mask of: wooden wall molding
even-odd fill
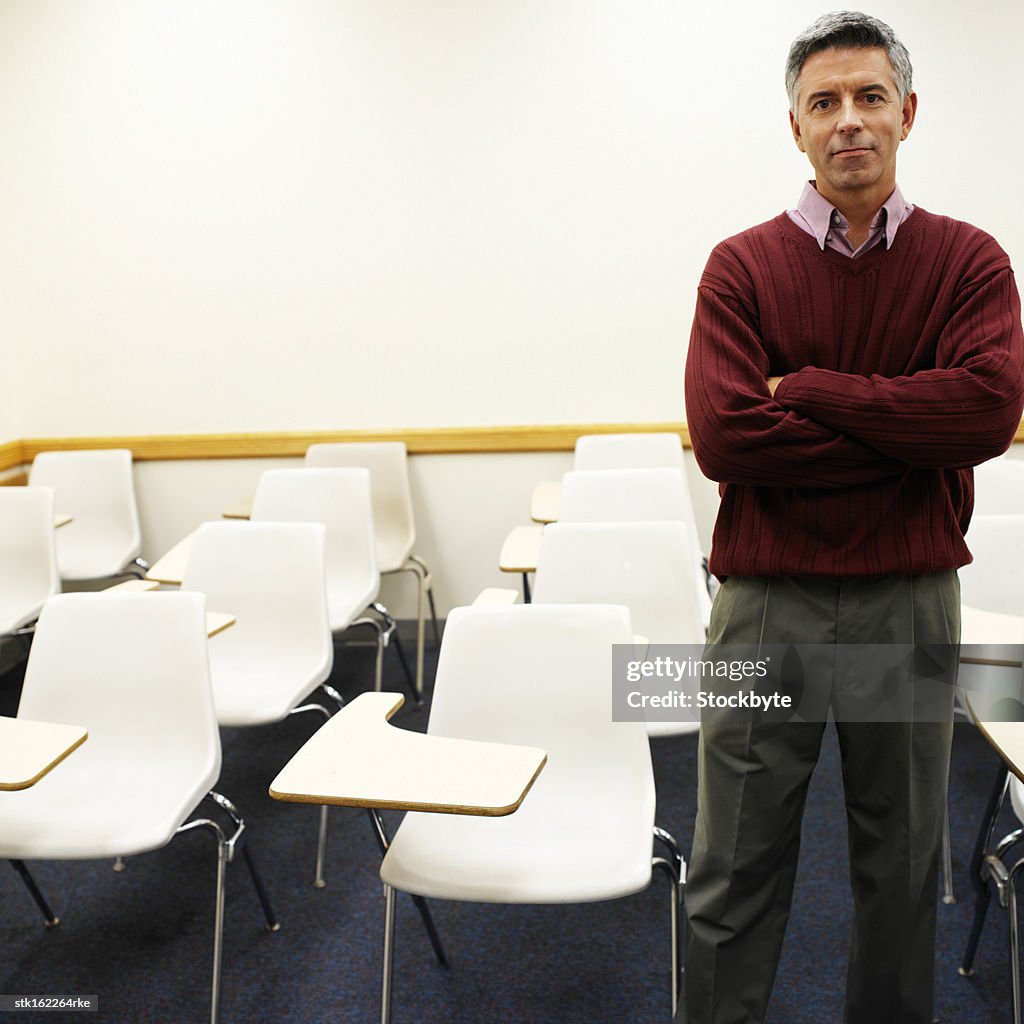
[[[11,469],[15,469],[23,465],[22,445],[19,440],[0,444],[0,473]],[[7,483],[16,483],[21,481],[0,478],[0,484]]]
[[[411,454],[448,454],[571,451],[578,436],[590,433],[620,433],[666,431],[679,433],[685,446],[689,443],[685,423],[653,423],[537,425],[302,432],[119,436],[60,438],[30,438],[0,446],[0,471],[26,465],[41,451],[129,447],[136,461],[193,460],[247,458],[300,457],[310,444],[324,442],[381,441],[404,440]]]
[[[535,425],[301,432],[102,436],[67,438],[29,438],[0,444],[0,473],[28,465],[37,453],[48,450],[75,450],[122,447],[131,449],[135,461],[193,460],[285,457],[301,457],[310,444],[323,442],[384,441],[403,440],[411,455],[571,451],[581,434],[665,431],[679,433],[685,447],[691,447],[686,426],[683,422],[644,423]],[[23,475],[11,474],[0,478],[0,484],[24,482]],[[1015,444],[1024,442],[1023,423],[1015,437]]]

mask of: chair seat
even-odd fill
[[[389,536],[379,536],[377,540],[376,549],[378,568],[381,573],[393,573],[403,569],[412,551],[412,541],[405,542],[403,538],[393,538]]]
[[[553,783],[559,768],[550,761],[518,811],[506,817],[486,818],[413,812],[406,815],[381,865],[381,879],[395,889],[433,898],[508,903],[568,903],[610,899],[641,891],[649,885],[651,876],[651,837],[654,821],[654,803],[634,802],[628,816],[607,814],[607,807],[617,806],[614,796],[606,803],[564,801],[565,787]],[[609,788],[616,788],[618,779],[603,779]],[[586,859],[579,856],[582,842],[588,851]],[[627,780],[622,789],[633,791]]]
[[[38,603],[27,603],[23,600],[14,601],[7,595],[0,593],[0,635],[9,633],[35,620],[41,609],[46,595],[41,595]]]
[[[282,720],[330,675],[330,664],[308,665],[304,667],[269,664],[259,669],[218,662],[211,649],[211,670],[214,681],[214,702],[218,722],[222,725],[235,727],[265,724]],[[290,680],[291,685],[283,685]]]
[[[329,624],[331,632],[339,632],[349,627],[377,598],[379,590],[379,580],[375,577],[362,580],[328,580],[327,598]]]
[[[57,535],[57,555],[61,578],[68,580],[79,580],[96,579],[114,575],[120,572],[140,554],[141,546],[137,544],[127,544],[118,537],[97,536],[85,521],[78,519],[60,528]],[[77,530],[83,531],[89,538],[86,545],[78,543]]]
[[[114,772],[101,746],[102,738],[92,734],[70,759],[28,790],[6,793],[0,803],[0,859],[86,859],[125,856],[156,849],[166,844],[217,780],[220,758],[211,758],[207,771],[187,789],[172,773],[162,782],[150,772],[135,771],[133,760],[152,756],[153,751],[140,748]]]

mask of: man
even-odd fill
[[[959,588],[955,569],[971,560],[964,537],[972,509],[972,466],[1005,451],[1020,422],[1024,392],[1020,304],[1008,258],[991,237],[973,227],[908,204],[896,184],[896,154],[913,125],[917,108],[908,53],[887,25],[861,14],[844,12],[823,16],[793,43],[786,70],[792,134],[816,172],[794,208],[715,247],[701,280],[686,370],[687,420],[695,454],[704,474],[720,482],[721,501],[709,567],[724,583],[715,600],[708,643],[830,645],[830,650],[868,650],[861,645],[959,643]],[[686,995],[677,1018],[691,1024],[754,1024],[764,1020],[791,901],[803,805],[826,723],[737,722],[704,711],[700,751],[699,806],[687,887]],[[937,867],[952,733],[952,685],[941,686],[926,721],[868,722],[847,712],[875,699],[869,674],[834,670],[804,681],[834,713],[843,766],[854,903],[846,997],[849,1024],[931,1024]]]

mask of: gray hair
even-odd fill
[[[797,82],[804,63],[813,54],[823,50],[835,48],[880,48],[886,51],[894,73],[894,81],[899,91],[901,102],[906,100],[912,91],[912,68],[908,51],[889,26],[876,18],[858,12],[840,11],[823,15],[799,35],[791,45],[785,69],[785,84],[791,111],[796,112]]]

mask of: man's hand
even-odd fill
[[[784,378],[783,376],[768,377],[766,382],[769,392],[773,397],[778,386]]]

